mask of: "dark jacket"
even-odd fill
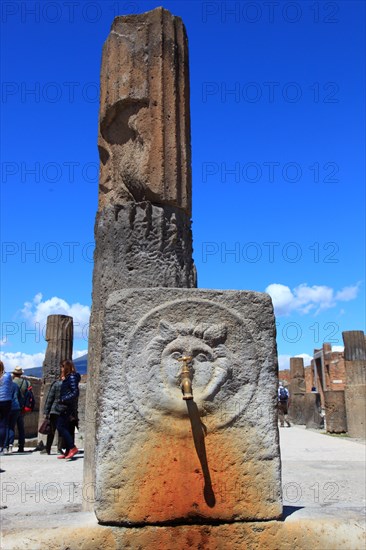
[[[21,407],[21,393],[18,384],[14,383],[13,381],[12,392],[12,398],[11,411],[20,411]]]
[[[51,414],[59,415],[61,411],[59,403],[62,381],[57,379],[51,386],[48,393],[44,407],[44,416],[48,416]]]
[[[13,381],[16,385],[17,384],[20,390],[20,403],[21,409],[24,405],[24,402],[26,390],[30,387],[30,383],[26,378],[17,376],[14,376]]]
[[[79,389],[78,387],[81,377],[79,373],[70,373],[62,382],[60,393],[60,398],[59,402],[61,406],[62,412],[59,414],[72,414],[77,416],[78,403]]]

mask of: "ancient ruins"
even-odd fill
[[[191,168],[188,41],[182,20],[161,7],[147,13],[116,18],[103,48],[98,142],[100,159],[99,199],[95,225],[96,243],[89,345],[85,426],[86,434],[83,493],[84,513],[57,530],[50,529],[40,538],[51,548],[115,549],[134,548],[160,550],[261,548],[268,550],[327,549],[337,537],[337,549],[349,549],[345,525],[327,520],[284,521],[277,412],[278,373],[275,320],[270,295],[258,292],[197,289],[196,271],[192,258],[191,209]],[[289,378],[291,398],[290,415],[294,422],[320,428],[323,409],[328,411],[328,425],[337,433],[346,415],[350,434],[365,437],[364,421],[366,348],[363,332],[344,333],[346,385],[324,385],[326,365],[331,363],[331,349],[315,350],[310,383],[302,358],[292,358]],[[45,388],[58,377],[60,360],[72,356],[72,318],[56,315],[48,317],[47,334],[48,347],[44,364]],[[362,528],[358,527],[352,540],[361,540]]]
[[[366,335],[361,331],[347,331],[342,333],[344,344],[344,352],[333,351],[330,343],[324,343],[322,348],[314,350],[313,358],[310,365],[304,369],[303,359],[298,357],[290,358],[290,372],[281,371],[280,375],[289,388],[291,396],[289,411],[290,418],[294,424],[304,424],[308,428],[325,428],[328,433],[338,434],[347,433],[352,437],[366,439]]]

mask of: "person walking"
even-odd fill
[[[289,428],[291,425],[288,419],[288,405],[290,396],[287,387],[286,389],[281,381],[278,389],[278,409],[280,424],[281,427],[284,427],[284,421],[287,425]]]
[[[80,374],[76,372],[73,361],[66,360],[61,363],[61,375],[62,381],[60,393],[59,407],[60,413],[57,419],[56,427],[59,434],[63,439],[66,449],[65,453],[57,457],[60,459],[71,460],[78,451],[74,443],[74,428],[77,421],[79,388]]]
[[[24,413],[22,409],[25,395],[26,391],[30,385],[30,383],[27,379],[23,377],[23,370],[20,366],[16,366],[12,373],[13,377],[13,381],[17,384],[20,390],[21,400],[20,404],[21,406],[21,410],[16,422],[18,430],[18,448],[17,452],[24,452],[25,438],[24,417]]]
[[[21,395],[19,387],[13,380],[12,382],[12,397],[11,408],[9,417],[8,422],[8,428],[6,441],[4,451],[11,454],[13,450],[13,446],[15,437],[15,427],[18,418],[21,413]]]
[[[0,360],[0,455],[4,455],[4,447],[6,443],[8,428],[9,418],[11,409],[12,399],[12,387],[13,383],[11,374],[5,371],[4,363]]]
[[[50,420],[51,432],[47,435],[46,446],[45,451],[41,451],[41,454],[46,454],[50,455],[53,441],[56,430],[57,420],[61,410],[59,402],[61,393],[62,379],[53,382],[49,390],[44,407],[44,416]],[[61,436],[59,436],[58,445],[58,450],[61,455],[62,453],[62,447]]]

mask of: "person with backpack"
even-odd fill
[[[26,393],[29,387],[30,387],[30,383],[27,379],[23,377],[23,369],[18,366],[14,368],[12,373],[13,377],[13,381],[18,385],[20,392],[20,402],[21,410],[16,422],[18,430],[18,448],[17,452],[24,452],[25,439],[24,418],[25,413],[23,409]]]
[[[284,427],[284,421],[287,425],[289,428],[291,425],[288,419],[288,409],[289,397],[290,397],[288,389],[284,387],[283,383],[280,381],[278,391],[278,408],[280,424],[281,427]]]
[[[7,434],[8,430],[8,425],[11,408],[12,400],[12,378],[10,373],[5,371],[4,363],[0,360],[0,455],[4,455],[4,447],[6,443]]]
[[[62,383],[60,393],[59,407],[58,408],[60,412],[58,417],[56,426],[59,434],[63,439],[66,449],[65,454],[62,454],[56,458],[62,459],[71,460],[78,451],[78,449],[75,445],[74,440],[74,428],[77,423],[79,390],[80,374],[76,372],[73,361],[69,360],[64,360],[61,364],[61,375]]]

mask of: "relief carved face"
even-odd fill
[[[225,343],[227,336],[227,327],[223,324],[205,324],[181,323],[173,324],[165,320],[161,320],[158,327],[158,331],[149,343],[144,353],[146,360],[146,385],[152,389],[148,396],[149,401],[153,409],[162,415],[178,418],[186,418],[187,413],[186,402],[182,399],[181,380],[182,362],[177,360],[185,355],[191,356],[192,360],[190,364],[194,400],[200,410],[204,411],[206,402],[212,401],[223,385],[231,376],[231,355]]]
[[[124,358],[126,379],[130,395],[134,405],[146,421],[165,430],[177,433],[187,424],[187,401],[183,400],[181,384],[182,361],[178,361],[183,355],[192,357],[190,365],[193,399],[209,430],[225,426],[244,410],[253,397],[258,375],[256,347],[253,339],[240,318],[230,311],[205,300],[183,300],[165,304],[150,311],[140,322],[131,334]],[[200,310],[200,315],[186,315],[189,308]],[[186,320],[182,322],[175,322],[174,318]],[[198,321],[202,316],[206,321]]]
[[[211,345],[203,340],[192,335],[188,336],[179,336],[167,345],[163,351],[161,357],[161,364],[162,374],[168,390],[174,393],[176,396],[181,398],[181,389],[180,391],[182,362],[177,360],[185,355],[193,357],[190,363],[194,398],[202,400],[212,398],[230,374],[230,363],[228,357],[218,357]]]

